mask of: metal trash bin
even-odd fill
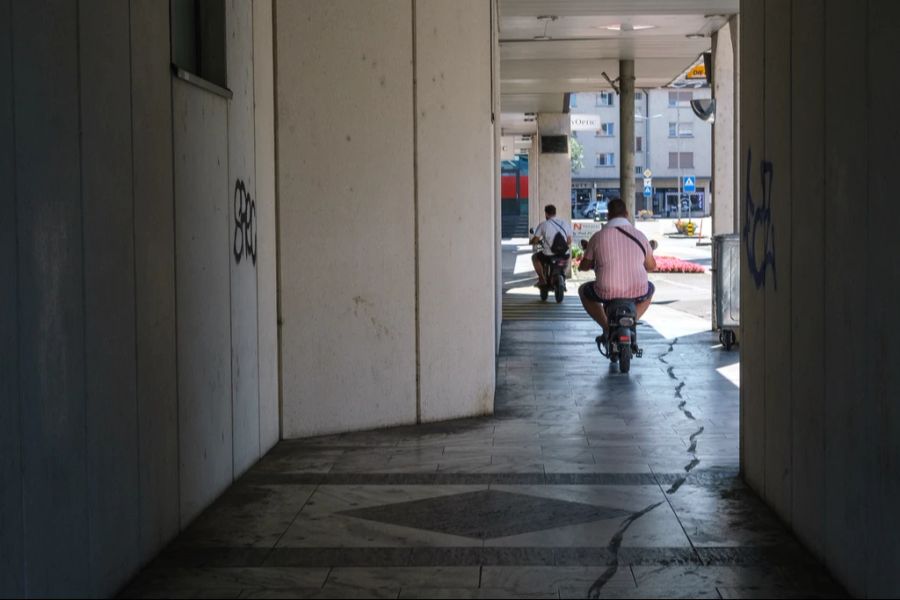
[[[727,351],[737,342],[737,332],[740,322],[740,236],[736,234],[721,234],[713,237],[712,269],[713,277],[714,327],[719,333],[719,340]]]

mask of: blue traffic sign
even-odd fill
[[[693,176],[684,176],[683,181],[683,190],[686,192],[696,192],[695,177]]]
[[[643,191],[643,196],[648,198],[652,196],[652,190],[651,186],[644,186]]]

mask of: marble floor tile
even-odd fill
[[[400,589],[406,587],[446,589],[457,586],[468,588],[479,588],[479,567],[402,567],[398,568],[335,568],[329,573],[327,584],[339,585],[346,588],[364,590],[396,587],[398,594]]]
[[[518,598],[527,600],[558,599],[557,592],[539,593],[525,592],[495,588],[451,588],[447,589],[431,588],[403,588],[400,593],[399,598],[404,599],[414,599],[418,598],[435,599],[511,599]]]
[[[243,589],[303,589],[318,588],[323,585],[329,573],[328,568],[282,568],[263,567],[259,568],[188,568],[148,569],[141,573],[121,594],[126,597],[141,596],[155,590],[169,591],[188,590],[201,591],[206,590],[238,595]]]
[[[179,537],[176,546],[241,547],[247,546],[271,548],[283,534],[315,490],[314,485],[246,485],[232,487],[186,529]]]
[[[627,376],[613,373],[596,353],[592,323],[504,322],[499,358],[494,416],[281,442],[207,510],[122,592],[137,597],[351,598],[356,597],[501,597],[844,597],[844,592],[738,477],[739,390],[713,371],[737,359],[716,351],[713,333],[666,340],[648,326],[641,331],[645,355]],[[549,355],[532,340],[552,338],[554,352]]]
[[[586,598],[588,591],[607,570],[606,566],[588,567],[495,567],[487,566],[482,568],[481,587],[506,589],[524,593],[536,593],[547,594],[557,592],[562,597],[571,597]],[[616,597],[616,593],[622,590],[635,590],[636,586],[630,570],[626,567],[619,569],[604,587],[611,595],[607,597]]]

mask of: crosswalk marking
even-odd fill
[[[590,320],[585,312],[577,295],[568,293],[562,303],[557,304],[552,295],[545,301],[541,301],[537,295],[515,295],[505,294],[503,298],[503,320],[512,320],[562,321],[571,320]]]

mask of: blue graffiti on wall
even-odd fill
[[[762,202],[759,206],[754,202],[751,191],[752,149],[748,149],[746,176],[746,196],[743,235],[744,244],[750,273],[758,290],[765,287],[768,268],[771,267],[773,284],[773,288],[777,291],[777,283],[774,223],[772,217],[772,182],[774,173],[773,162],[764,160],[760,162],[760,176],[762,191]],[[763,254],[761,262],[757,255],[757,239],[762,232],[762,244]]]

